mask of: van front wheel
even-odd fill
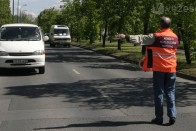
[[[39,67],[38,70],[39,70],[39,74],[44,74],[45,72],[45,67]]]

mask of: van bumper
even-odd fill
[[[53,46],[57,46],[60,45],[61,46],[65,46],[70,47],[71,43],[71,41],[68,41],[64,40],[66,41],[60,40],[62,41],[51,41],[51,43],[49,43]]]
[[[45,55],[40,55],[36,56],[21,56],[23,57],[19,56],[21,57],[16,56],[12,57],[14,56],[0,56],[0,68],[31,68],[44,67],[45,65]]]

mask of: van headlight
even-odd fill
[[[33,53],[35,55],[44,55],[45,53],[45,51],[43,50],[38,50]]]
[[[0,56],[9,56],[9,54],[8,53],[4,51],[0,51]]]

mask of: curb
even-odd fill
[[[194,76],[188,75],[180,72],[176,72],[177,77],[180,77],[185,79],[190,80],[196,81],[196,77]]]

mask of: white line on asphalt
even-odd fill
[[[105,95],[105,94],[102,90],[98,89],[97,88],[98,91],[103,97],[108,98],[110,96]]]
[[[80,74],[76,69],[72,69],[76,74]]]

